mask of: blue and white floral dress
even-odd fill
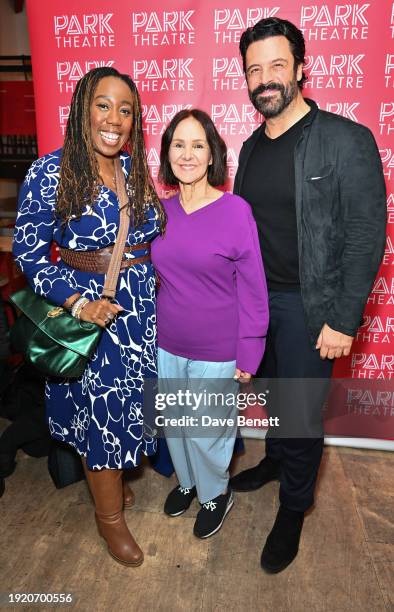
[[[150,454],[155,453],[155,441],[143,422],[143,394],[144,378],[156,377],[156,338],[155,279],[152,264],[148,262],[126,268],[119,277],[115,302],[125,308],[104,330],[95,354],[82,376],[77,379],[47,380],[46,389],[47,415],[51,434],[54,438],[69,443],[82,455],[86,456],[88,467],[92,469],[111,468],[127,469],[139,465],[141,453]],[[107,247],[115,242],[119,224],[119,206],[116,194],[103,185],[94,206],[87,206],[81,218],[70,221],[64,229],[54,215],[61,149],[36,160],[30,168],[20,191],[13,250],[15,258],[34,290],[59,306],[77,291],[91,300],[100,299],[105,275],[80,272],[67,266],[62,262],[55,266],[50,260],[50,247],[52,239],[65,248],[82,251],[88,251]],[[148,210],[145,224],[136,230],[131,229],[126,244],[133,245],[149,242],[160,233],[156,212],[152,207]],[[126,175],[130,169],[130,156],[121,153],[122,169]],[[147,251],[136,249],[125,256],[133,258],[140,257]]]

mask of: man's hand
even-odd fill
[[[353,339],[353,337],[334,330],[325,323],[317,339],[316,349],[320,349],[320,357],[323,359],[327,358],[332,359],[350,355]]]
[[[242,371],[238,368],[236,368],[235,372],[234,379],[241,383],[249,383],[251,379],[251,374],[244,371]]]

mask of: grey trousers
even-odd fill
[[[163,410],[163,416],[179,420],[182,416],[196,419],[196,424],[164,426],[166,440],[180,486],[187,488],[196,486],[198,499],[203,504],[226,492],[229,479],[228,467],[232,457],[237,430],[237,409],[236,400],[232,406],[232,398],[237,398],[238,384],[233,378],[235,371],[235,361],[223,362],[210,362],[193,360],[171,354],[159,348],[158,357],[159,389],[161,393],[176,393],[180,390],[189,392],[198,398],[197,404],[187,406],[178,404]],[[209,419],[220,419],[211,425]]]

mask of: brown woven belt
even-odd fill
[[[101,274],[107,274],[113,248],[113,244],[112,246],[92,251],[77,251],[64,248],[60,248],[60,256],[63,262],[68,266],[80,271]],[[127,246],[124,249],[124,253],[130,253],[139,250],[148,250],[148,253],[140,257],[132,258],[122,258],[120,270],[122,270],[135,265],[147,262],[151,260],[150,251],[150,243],[135,244],[137,245]]]

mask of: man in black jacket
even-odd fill
[[[375,141],[369,129],[339,116],[320,110],[314,102],[303,97],[305,43],[301,31],[289,22],[278,18],[268,18],[245,30],[241,38],[240,48],[251,102],[266,120],[243,145],[233,191],[251,203],[258,226],[270,297],[270,320],[266,353],[259,374],[283,381],[276,387],[275,404],[270,412],[281,411],[281,430],[277,437],[271,429],[266,440],[266,456],[258,465],[235,476],[229,481],[236,491],[254,490],[275,479],[280,479],[280,505],[274,525],[266,541],[261,558],[261,566],[271,574],[283,570],[296,557],[305,512],[313,503],[315,485],[323,448],[323,440],[321,412],[327,385],[320,385],[317,392],[308,392],[308,379],[329,380],[334,359],[349,355],[365,304],[384,252],[386,219],[386,197],[382,166]],[[296,434],[288,418],[291,413],[302,422]]]

